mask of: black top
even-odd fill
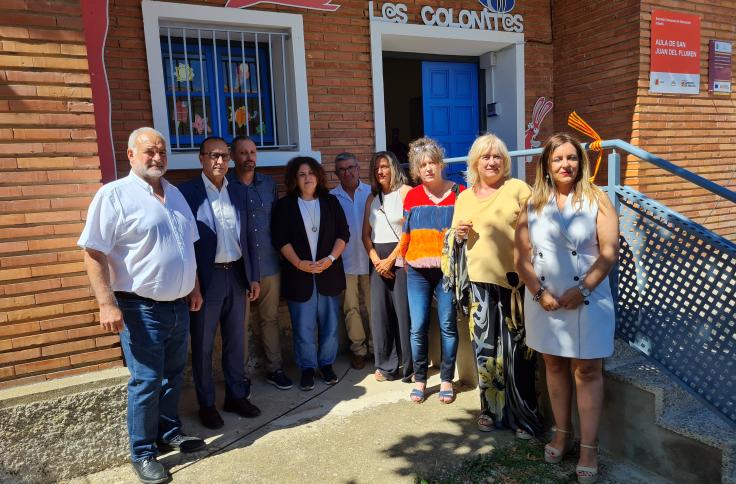
[[[315,275],[299,270],[283,257],[281,258],[281,294],[288,300],[305,303],[313,294],[313,279],[316,283],[318,293],[327,296],[337,296],[346,288],[342,257],[337,258],[331,266],[323,272]],[[296,195],[288,195],[278,200],[272,212],[271,228],[273,245],[278,250],[290,243],[301,260],[312,261],[312,255]],[[316,254],[316,260],[320,260],[330,254],[336,240],[341,239],[347,244],[350,237],[349,227],[343,210],[335,196],[328,194],[319,196],[320,224]]]

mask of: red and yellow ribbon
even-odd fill
[[[601,144],[602,139],[598,133],[574,111],[568,116],[568,125],[583,134],[584,134],[593,139],[593,141],[589,144],[588,149],[598,152],[598,155],[593,173],[593,174],[590,180],[592,183],[596,177],[602,161],[603,151]]]

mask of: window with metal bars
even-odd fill
[[[197,147],[207,136],[216,135],[230,142],[237,135],[247,135],[254,139],[259,148],[279,148],[292,146],[288,125],[288,113],[284,112],[282,121],[276,109],[279,104],[284,105],[288,96],[283,81],[279,100],[275,100],[274,74],[280,74],[283,55],[275,56],[273,50],[283,49],[285,34],[237,30],[222,30],[179,27],[162,27],[160,40],[168,117],[168,128],[172,151],[190,150]]]

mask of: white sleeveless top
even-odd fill
[[[584,201],[581,206],[572,207],[572,196],[569,196],[563,208],[559,211],[554,196],[539,214],[528,206],[528,219],[529,235],[532,248],[532,262],[538,280],[553,295],[558,298],[569,288],[577,287],[599,255],[596,227],[598,204]],[[525,323],[527,330],[527,345],[542,353],[572,358],[591,359],[611,356],[613,349],[615,320],[614,307],[608,277],[591,291],[591,295],[575,310],[560,309],[548,312],[531,299],[533,295],[527,291],[525,295]]]
[[[401,236],[403,219],[403,202],[401,196],[401,190],[399,189],[387,194],[383,194],[383,206],[378,195],[374,196],[370,207],[369,222],[372,229],[371,236],[372,243],[394,243],[398,242]]]

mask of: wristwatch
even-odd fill
[[[591,292],[591,290],[585,287],[582,283],[582,282],[578,284],[578,288],[584,298],[588,298],[590,296]]]
[[[542,296],[545,291],[545,289],[544,287],[540,287],[538,291],[534,294],[533,298],[532,298],[534,302],[539,302]]]
[[[332,263],[334,263],[336,259],[332,254],[328,254],[330,255],[326,256],[330,259]]]

